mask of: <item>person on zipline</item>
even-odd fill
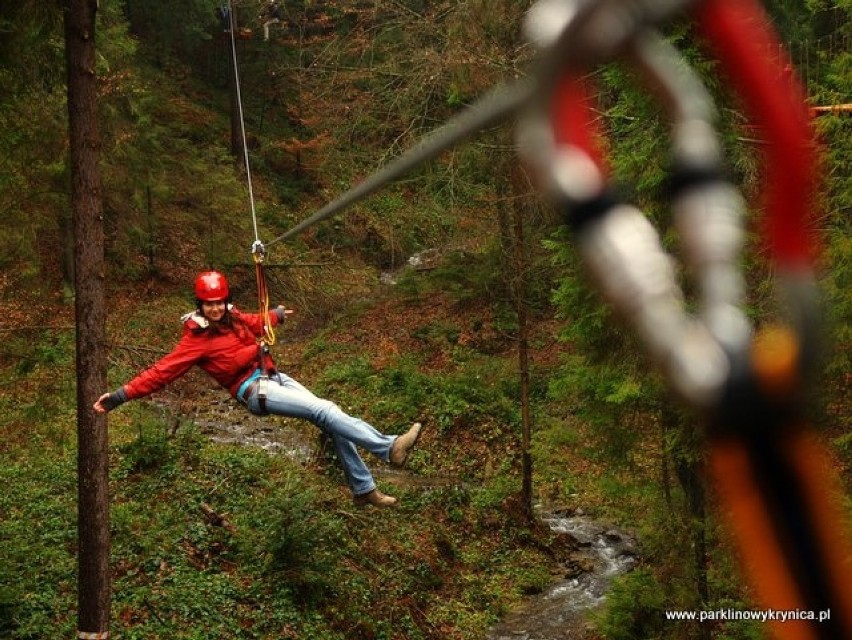
[[[403,466],[420,435],[421,424],[417,421],[403,435],[385,435],[366,422],[348,415],[331,401],[319,398],[295,380],[277,370],[270,355],[259,347],[257,338],[263,334],[264,320],[261,315],[241,312],[231,305],[228,283],[224,275],[214,270],[198,274],[195,282],[196,310],[183,316],[183,334],[177,346],[167,355],[112,393],[104,393],[93,406],[98,414],[110,411],[127,401],[150,395],[182,376],[194,365],[198,365],[255,415],[271,414],[306,419],[330,435],[341,463],[356,505],[386,507],[394,506],[398,500],[379,491],[369,470],[357,451],[356,444],[397,467]],[[269,324],[276,327],[291,311],[280,307],[269,311]]]
[[[270,37],[270,25],[281,23],[283,17],[281,11],[280,7],[275,0],[269,0],[258,17],[262,24],[264,32],[264,41],[268,41]]]

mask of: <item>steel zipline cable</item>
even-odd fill
[[[238,116],[240,126],[243,160],[246,173],[250,208],[253,228],[256,243],[260,242],[250,164],[246,136],[239,70],[237,55],[235,34],[236,22],[233,1],[229,0],[228,6],[229,14],[229,28],[233,75]]]
[[[277,340],[269,318],[270,298],[264,270],[265,248],[260,239],[253,188],[251,169],[246,136],[244,112],[242,101],[241,86],[235,36],[236,22],[234,5],[233,0],[228,0],[230,44],[234,86],[242,147],[243,160],[245,169],[252,225],[255,239],[252,245],[252,255],[254,260],[258,302],[258,311],[263,321],[263,335],[260,341],[260,348],[261,354],[266,345],[273,345]]]
[[[342,211],[372,194],[388,183],[398,179],[425,162],[434,158],[444,151],[458,144],[479,131],[501,122],[528,104],[536,86],[531,80],[520,80],[510,85],[500,86],[488,93],[442,126],[431,133],[418,144],[399,155],[363,181],[359,183],[291,229],[269,242],[267,246],[293,237],[324,220]]]

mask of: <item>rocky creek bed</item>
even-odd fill
[[[581,640],[591,637],[591,628],[587,620],[587,613],[603,603],[613,578],[631,570],[637,562],[637,543],[630,534],[596,521],[581,512],[560,511],[541,515],[553,531],[568,535],[576,541],[578,551],[569,568],[568,576],[556,582],[545,592],[527,599],[521,607],[489,631],[486,640]]]

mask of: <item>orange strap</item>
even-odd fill
[[[261,342],[270,346],[275,344],[276,338],[272,324],[269,318],[270,302],[270,298],[265,275],[263,262],[264,260],[264,253],[261,245],[260,249],[253,252],[254,262],[255,260],[256,283],[258,295],[258,311],[263,323],[263,334],[261,337]]]
[[[710,471],[736,538],[743,563],[760,603],[769,610],[801,613],[801,618],[772,623],[773,636],[781,640],[823,640],[852,637],[852,572],[849,540],[845,538],[839,484],[828,456],[804,420],[793,389],[798,386],[798,346],[790,332],[771,328],[756,338],[751,352],[751,380],[744,380],[715,429],[710,458]],[[734,415],[736,424],[723,422]]]

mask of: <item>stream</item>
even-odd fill
[[[637,562],[637,545],[635,539],[627,533],[595,520],[579,511],[563,511],[541,513],[542,520],[555,532],[569,535],[575,540],[578,548],[567,576],[559,580],[543,593],[528,597],[519,609],[488,631],[486,640],[585,640],[592,635],[585,615],[603,603],[613,578],[631,570]],[[214,391],[199,404],[193,419],[200,431],[216,442],[257,447],[275,455],[286,455],[305,463],[317,458],[316,440],[312,438],[312,426],[289,420],[285,426],[280,418],[256,417]],[[380,466],[373,470],[378,477],[410,486],[423,484],[424,490],[435,483],[434,479],[418,478],[401,471]],[[437,484],[445,485],[451,479],[443,478]]]
[[[213,441],[222,444],[233,444],[260,448],[271,454],[283,454],[303,463],[316,457],[315,443],[297,421],[287,421],[292,423],[282,427],[282,418],[266,416],[255,416],[231,399],[222,396],[220,390],[211,390],[203,393],[193,417],[193,422],[199,430]]]
[[[591,629],[585,615],[603,603],[613,578],[631,570],[637,562],[637,543],[629,534],[596,521],[581,513],[554,513],[543,516],[543,520],[556,532],[570,535],[575,539],[579,547],[576,565],[582,569],[576,575],[562,579],[541,594],[528,598],[522,606],[489,631],[486,640],[581,640],[590,637]]]

